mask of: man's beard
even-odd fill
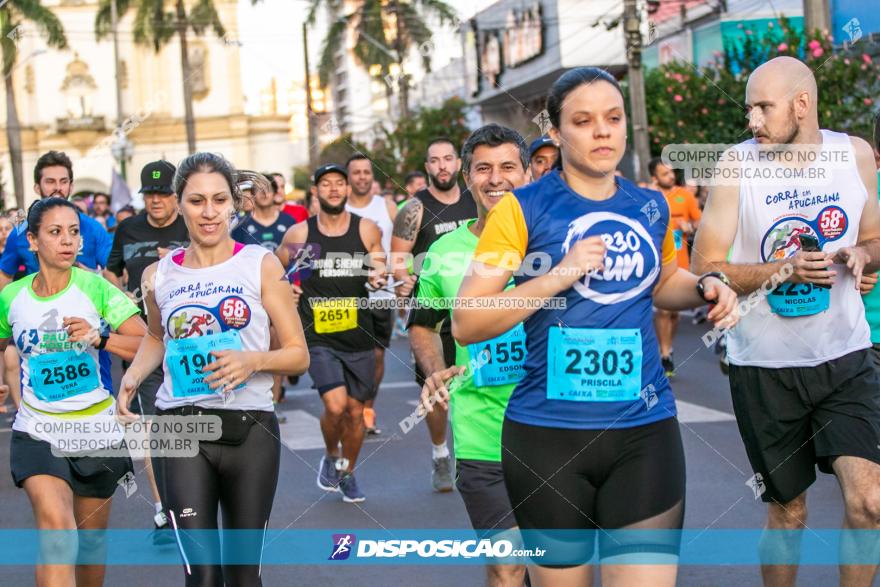
[[[792,125],[789,130],[788,133],[779,140],[777,142],[781,144],[793,144],[798,136],[800,130],[795,119],[793,117],[791,120]]]
[[[445,182],[440,181],[436,175],[429,174],[431,185],[435,186],[438,190],[443,191],[448,191],[452,189],[457,183],[457,174],[450,174],[450,179]]]
[[[347,202],[347,197],[343,199],[343,200],[338,206],[334,206],[330,204],[318,195],[319,204],[322,211],[327,214],[336,215],[340,214],[345,211],[345,207]]]
[[[352,194],[360,197],[364,197],[372,194],[372,180],[368,185],[367,183],[365,190],[362,192],[356,188],[354,183],[351,184],[351,188]]]
[[[798,136],[800,131],[794,111],[794,105],[789,103],[789,126],[785,133],[774,137],[769,137],[771,141],[777,144],[792,144]]]

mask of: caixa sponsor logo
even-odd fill
[[[492,541],[487,539],[482,540],[360,540],[357,544],[357,557],[362,558],[374,557],[381,558],[406,557],[411,554],[424,558],[475,558],[479,557],[496,558],[505,558],[511,556],[514,549],[511,541],[503,540]]]

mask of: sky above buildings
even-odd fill
[[[259,114],[261,110],[261,91],[268,87],[274,76],[278,90],[280,112],[287,113],[286,104],[282,104],[289,91],[298,92],[303,96],[304,71],[302,25],[311,3],[307,0],[264,0],[253,7],[250,0],[240,0],[238,11],[238,27],[229,27],[228,39],[241,43],[242,81],[246,102],[246,113]],[[449,30],[436,44],[438,48],[437,66],[441,67],[460,50],[458,41]],[[494,2],[494,0],[447,0],[459,13],[463,20]],[[313,74],[316,70],[323,39],[323,28],[319,22],[309,31],[310,63]]]

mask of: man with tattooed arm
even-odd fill
[[[470,191],[459,189],[458,180],[461,163],[456,146],[449,138],[436,138],[428,144],[425,166],[430,182],[427,188],[416,193],[398,213],[394,221],[391,244],[391,256],[395,280],[404,282],[396,289],[398,297],[412,296],[421,267],[419,259],[438,238],[477,216],[476,205]],[[426,419],[433,447],[432,484],[435,491],[444,492],[452,491],[453,484],[452,462],[446,441],[447,416],[444,410],[433,410]],[[444,357],[443,364],[421,364],[416,360],[416,382],[421,390],[427,376],[455,363],[455,346],[451,334],[451,326],[448,319],[440,329],[443,353],[417,353],[419,345],[434,344],[436,339],[410,329],[410,343],[416,357]],[[405,260],[410,254],[414,260],[411,264]]]

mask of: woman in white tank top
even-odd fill
[[[233,167],[219,155],[199,152],[181,161],[173,184],[190,237],[190,247],[171,252],[144,272],[142,287],[150,330],[122,381],[118,399],[119,414],[133,418],[128,406],[141,381],[160,364],[165,368],[164,381],[157,395],[157,420],[171,417],[219,425],[220,436],[209,440],[181,437],[197,445],[197,454],[189,456],[167,452],[153,461],[158,465],[165,504],[186,570],[186,585],[259,585],[262,534],[267,526],[277,482],[280,459],[280,435],[272,401],[272,375],[300,375],[308,368],[309,356],[291,290],[279,260],[262,246],[237,244],[230,236],[229,222],[243,199],[235,184]],[[269,324],[275,328],[281,347],[270,351]],[[223,554],[217,529],[220,509],[224,520]],[[221,565],[232,554],[244,564]],[[189,564],[194,553],[199,553],[199,564]],[[209,530],[194,533],[179,530]]]

